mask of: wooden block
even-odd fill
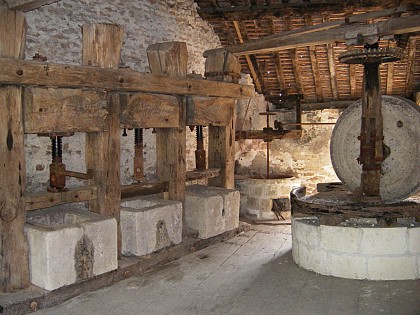
[[[27,287],[29,282],[28,247],[24,233],[24,226],[26,219],[25,207],[22,198],[26,188],[26,175],[24,141],[22,103],[22,88],[14,86],[0,87],[0,219],[0,292],[9,292]],[[22,13],[6,10],[0,10],[0,57],[23,58],[26,27],[25,19]]]
[[[227,126],[230,122],[230,115],[233,109],[236,105],[236,100],[228,98],[206,97],[192,96],[187,99],[187,125],[218,126]]]
[[[188,54],[187,47],[185,42],[164,42],[150,45],[147,49],[147,54],[150,68],[151,68],[154,75],[164,76],[179,77],[185,78],[187,76],[187,72]]]
[[[237,83],[240,77],[241,66],[239,60],[230,52],[226,50],[215,50],[208,54],[205,64],[205,70],[206,68],[205,76],[207,80],[219,81],[228,82],[232,82]]]
[[[29,87],[24,90],[24,117],[25,133],[40,133],[63,132],[96,132],[106,130],[105,120],[108,114],[106,99],[106,93],[102,91],[91,91],[75,89],[60,89]]]
[[[99,133],[88,133],[86,139],[86,167],[94,169],[94,178],[90,181],[92,185],[97,186],[98,192],[98,198],[90,202],[90,210],[95,212],[114,217],[118,223],[117,238],[118,236],[118,255],[121,251],[120,209],[121,195],[120,172],[120,98],[118,94],[110,93],[107,96],[108,115],[105,122],[107,127],[107,131]],[[120,60],[120,53],[122,45],[123,32],[122,28],[116,25],[106,24],[94,24],[83,26],[83,56],[82,61],[84,65],[89,65],[106,68],[118,68]]]
[[[121,123],[122,127],[127,128],[160,128],[179,127],[179,109],[177,97],[168,95],[153,94],[137,93],[138,94],[128,95],[127,94],[120,96],[125,100],[122,102]]]

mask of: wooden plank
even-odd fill
[[[188,98],[187,103],[187,125],[191,125],[198,126],[196,125],[207,126],[211,125],[214,126],[227,126],[230,122],[230,115],[233,109],[236,105],[236,100],[228,98],[221,98],[207,97],[193,96]]]
[[[235,139],[236,141],[248,139],[272,140],[289,139],[297,139],[301,138],[302,134],[302,130],[291,130],[285,133],[283,132],[276,132],[276,130],[275,130],[271,133],[266,132],[262,130],[250,130],[248,131],[236,131],[235,135]]]
[[[281,63],[280,53],[275,53],[273,57],[274,62],[276,70],[276,75],[278,80],[280,92],[281,91],[286,89],[286,85],[283,70]],[[272,17],[269,21],[269,24],[270,32],[273,36],[276,32],[274,24]]]
[[[291,58],[293,69],[293,73],[295,78],[296,86],[296,87],[298,94],[303,94],[302,87],[302,83],[301,74],[302,72],[300,67],[299,58],[296,49],[292,49],[291,52]],[[285,18],[287,30],[288,29],[292,29],[292,21],[290,17]]]
[[[245,58],[249,68],[254,82],[255,88],[256,89],[258,93],[262,93],[262,90],[259,78],[256,71],[255,70],[253,64],[249,55],[245,55]],[[240,43],[243,43],[244,41],[241,32],[240,28],[239,23],[238,21],[233,21],[234,27]]]
[[[126,95],[120,95],[124,100],[122,101],[121,116],[121,126],[124,128],[173,128],[179,126],[179,111],[178,100],[176,96],[154,94],[136,93],[138,94]]]
[[[205,7],[198,10],[200,16],[207,20],[211,20],[216,18],[228,21],[235,20],[251,20],[269,18],[273,16],[279,17],[291,14],[291,11],[303,14],[317,13],[321,10],[325,12],[333,12],[342,13],[347,7],[356,6],[360,6],[360,1],[351,1],[315,0],[309,1],[277,1],[279,2],[269,1],[272,3],[265,5],[261,3],[255,6],[247,5],[246,4],[211,8],[212,7]],[[355,15],[349,17],[349,23],[364,21],[364,19],[372,19],[380,17],[392,15],[395,13],[407,11],[405,7],[400,7],[383,10],[379,7],[376,7],[377,11],[367,13],[362,17]],[[345,22],[337,20],[337,23],[332,23],[327,26],[330,28]]]
[[[86,187],[71,188],[67,191],[58,193],[37,193],[24,196],[25,207],[26,211],[41,209],[63,204],[79,202],[84,202],[96,199],[97,197],[97,186],[90,186]]]
[[[349,78],[350,92],[350,96],[353,98],[357,96],[356,93],[356,87],[357,89],[356,82],[356,65],[354,64],[349,64]]]
[[[320,72],[318,64],[318,59],[316,53],[316,47],[314,46],[310,46],[309,49],[309,54],[312,72],[313,76],[315,92],[317,100],[317,102],[322,102],[323,98],[322,87],[320,80]],[[308,16],[305,18],[307,27],[308,26],[313,26],[313,22],[312,17]]]
[[[21,11],[25,12],[37,9],[42,6],[45,5],[51,4],[52,3],[60,1],[58,0],[4,0],[7,4],[9,9]]]
[[[96,185],[98,190],[97,199],[90,201],[90,210],[102,214],[113,217],[117,220],[117,232],[118,256],[121,250],[120,208],[121,198],[120,171],[120,99],[118,94],[110,93],[107,96],[108,115],[105,122],[107,127],[107,131],[98,133],[88,133],[86,136],[86,169],[94,169],[94,178],[90,181],[92,185]],[[89,64],[93,66],[111,68],[118,68],[120,60],[120,54],[123,41],[123,31],[120,26],[109,24],[94,24],[83,26],[83,55],[82,60],[83,64]]]
[[[22,88],[14,86],[0,87],[0,292],[9,292],[27,287],[29,282],[28,247],[24,231],[26,216],[24,204],[21,198],[25,192],[26,186],[26,169],[24,143],[23,119]],[[0,14],[0,57],[23,58],[26,28],[25,18],[22,13],[1,9]]]
[[[327,44],[327,49],[328,63],[330,75],[331,87],[332,90],[333,100],[338,100],[339,96],[337,82],[335,66],[334,53],[332,44]]]
[[[123,185],[121,188],[121,198],[128,198],[153,194],[156,194],[169,191],[168,190],[168,182],[150,183],[145,182],[143,183],[137,183],[129,185]]]
[[[24,121],[25,133],[75,132],[94,132],[106,130],[105,119],[108,115],[106,103],[106,93],[102,91],[98,91],[73,89],[59,89],[45,88],[29,87],[24,89]]]
[[[178,100],[179,119],[178,128],[156,128],[157,174],[159,182],[168,182],[168,191],[169,199],[184,202],[185,198],[186,164],[186,101],[185,97],[179,97]],[[171,77],[181,78],[186,76],[186,67],[188,60],[188,51],[185,43],[177,42],[152,45],[147,48],[149,64],[152,73],[159,75],[165,74]],[[185,218],[185,207],[183,207],[183,235],[186,235],[187,229]],[[160,60],[165,60],[165,62],[160,62]]]
[[[185,78],[173,78],[169,77],[137,72],[130,69],[110,69],[88,66],[67,65],[28,61],[5,58],[0,58],[0,84],[26,85],[71,88],[89,88],[110,90],[114,91],[139,92],[169,94],[213,96],[239,98],[249,98],[253,96],[254,90],[253,86]]]
[[[288,36],[284,36],[281,34],[273,35],[268,38],[262,37],[256,40],[233,46],[226,46],[222,49],[227,49],[237,56],[249,54],[256,54],[267,53],[307,46],[321,45],[329,43],[340,42],[344,41],[345,32],[360,30],[360,25],[356,26],[350,25],[343,25],[338,27],[307,33],[307,29],[303,28],[300,33],[298,32]],[[378,26],[378,36],[382,36],[415,32],[420,31],[420,15],[412,15],[412,16],[397,18],[391,18],[387,21],[370,24]],[[212,50],[204,52],[205,57]]]
[[[189,181],[204,179],[213,178],[220,176],[220,169],[208,169],[204,170],[198,170],[188,171],[186,174],[186,180]]]

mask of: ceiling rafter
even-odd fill
[[[323,100],[322,85],[320,81],[320,72],[318,64],[318,60],[316,52],[316,47],[314,46],[309,46],[309,54],[311,65],[314,83],[315,92],[317,101],[319,102]],[[311,17],[312,16],[307,15],[305,19],[306,21],[306,26],[313,26],[313,21]]]
[[[273,54],[273,56],[276,72],[277,77],[280,89],[280,91],[284,90],[286,89],[286,85],[284,76],[283,69],[281,63],[281,59],[279,53],[278,54],[277,52]],[[277,33],[276,32],[274,23],[272,19],[270,19],[269,22],[270,33],[273,34]]]
[[[263,92],[259,77],[254,64],[253,60],[252,55],[245,55],[245,58],[251,73],[254,83],[257,92],[261,93]],[[237,21],[233,21],[233,24],[240,43],[243,43],[244,41],[241,30],[240,22]],[[256,62],[256,66],[258,67],[258,65]],[[254,58],[255,60],[255,55]]]
[[[302,73],[298,54],[295,48],[291,49],[291,59],[293,67],[293,71],[295,79],[297,92],[299,94],[303,94],[302,84],[301,73]],[[286,20],[286,28],[289,30],[293,29],[292,28],[292,21],[290,17],[288,17],[284,20]]]

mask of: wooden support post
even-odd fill
[[[230,122],[228,125],[219,127],[213,126],[209,126],[208,159],[208,168],[219,168],[221,169],[219,177],[209,179],[208,181],[209,185],[227,188],[231,189],[234,188],[234,175],[235,153],[235,133],[236,111],[236,104],[232,104],[230,108]],[[208,66],[211,65],[212,69],[215,73],[224,71],[222,69],[236,69],[237,73],[233,77],[239,75],[240,67],[239,61],[228,51],[221,52],[223,53],[218,52],[209,55],[206,61],[206,72],[209,73]],[[207,76],[207,80],[220,80],[220,77],[214,76]],[[230,78],[224,78],[224,80],[230,80]]]
[[[0,292],[10,292],[17,289],[23,289],[29,285],[28,247],[24,233],[24,226],[26,219],[23,195],[25,191],[26,179],[22,103],[22,88],[15,86],[1,86],[0,91]],[[24,14],[15,11],[5,10],[0,10],[0,57],[17,58],[23,58],[26,28]]]
[[[164,183],[166,180],[169,184],[168,191],[170,199],[184,202],[185,196],[186,166],[186,97],[179,97],[179,124],[177,128],[156,128],[156,135],[157,163],[157,176],[159,181]],[[185,78],[187,73],[188,52],[186,44],[182,42],[169,42],[165,43],[159,43],[151,45],[147,48],[147,54],[151,71],[154,75]],[[186,235],[185,211],[183,206],[183,234]]]
[[[107,95],[108,110],[108,114],[106,118],[107,132],[87,133],[86,138],[86,167],[94,169],[94,177],[90,184],[97,186],[97,199],[90,202],[90,210],[102,214],[114,217],[118,223],[117,237],[118,241],[118,255],[121,251],[120,209],[121,195],[120,172],[120,99],[118,94],[111,93]],[[123,30],[119,25],[105,24],[83,25],[83,54],[82,61],[84,65],[88,65],[106,68],[118,68],[120,61],[120,57],[123,35]]]

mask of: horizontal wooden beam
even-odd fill
[[[51,4],[52,3],[60,1],[58,0],[4,0],[5,3],[7,3],[8,8],[12,10],[23,11],[25,12],[37,9],[42,6],[45,5]]]
[[[175,128],[179,126],[179,101],[177,97],[172,95],[168,95],[144,93],[137,93],[132,95],[126,94],[120,94],[121,104],[121,111],[120,120],[122,128]]]
[[[220,176],[220,169],[212,168],[211,169],[201,170],[195,170],[186,172],[186,180],[189,181],[197,180],[201,179],[214,178]]]
[[[352,104],[357,100],[355,99],[356,100],[336,101],[330,101],[315,103],[301,103],[301,109],[304,111],[318,110],[329,109],[342,109],[346,108]],[[286,102],[279,104],[275,104],[277,111],[288,110],[295,110],[296,106],[296,102]]]
[[[354,32],[360,29],[360,25],[341,25],[341,26],[324,30],[319,30],[307,33],[307,28],[303,28],[291,36],[288,33],[286,37],[281,33],[260,38],[256,40],[237,45],[223,47],[223,49],[231,51],[235,55],[240,56],[242,55],[267,53],[308,46],[320,45],[337,42],[345,42],[345,33],[352,31]],[[407,16],[409,17],[393,18],[386,21],[373,24],[369,24],[369,26],[375,25],[378,29],[378,36],[383,36],[408,33],[420,31],[420,15]],[[206,57],[211,50],[203,53]]]
[[[139,196],[147,195],[156,194],[169,191],[168,190],[168,182],[164,182],[150,183],[144,182],[146,183],[136,183],[129,185],[123,185],[121,188],[121,198],[129,198]]]
[[[194,95],[214,96],[236,98],[253,98],[254,90],[253,86],[185,78],[173,78],[165,76],[158,76],[148,73],[143,73],[128,69],[112,69],[95,67],[45,63],[5,58],[0,58],[0,84],[5,84],[39,86],[75,88],[87,88],[129,92],[141,92],[165,94]]]
[[[106,130],[105,120],[108,115],[106,96],[106,91],[98,91],[74,89],[55,89],[49,88],[27,87],[24,92],[24,129],[25,133],[77,132],[97,132]]]
[[[354,5],[360,6],[360,1],[318,0],[313,0],[307,1],[276,2],[272,2],[268,4],[243,5],[239,5],[220,7],[215,6],[211,7],[204,7],[198,10],[199,15],[205,19],[222,18],[226,20],[246,20],[261,19],[265,17],[278,17],[283,16],[292,12],[301,13],[319,12],[320,8],[325,12],[341,12],[347,7]],[[373,1],[364,1],[364,6],[378,5]]]
[[[235,99],[227,98],[204,97],[196,96],[192,96],[187,98],[187,125],[194,126],[200,125],[203,126],[226,126],[230,124],[231,120],[231,116],[234,109],[236,105]]]
[[[262,130],[251,130],[247,131],[236,131],[235,135],[235,139],[236,141],[248,139],[272,140],[289,139],[297,139],[301,138],[302,134],[302,130],[289,130],[285,132],[277,131],[279,130],[274,130],[271,132],[266,132]]]
[[[70,188],[68,191],[57,193],[44,192],[40,193],[30,194],[24,196],[25,210],[27,211],[41,209],[63,204],[81,202],[92,200],[97,198],[97,186],[89,186],[87,187]]]

